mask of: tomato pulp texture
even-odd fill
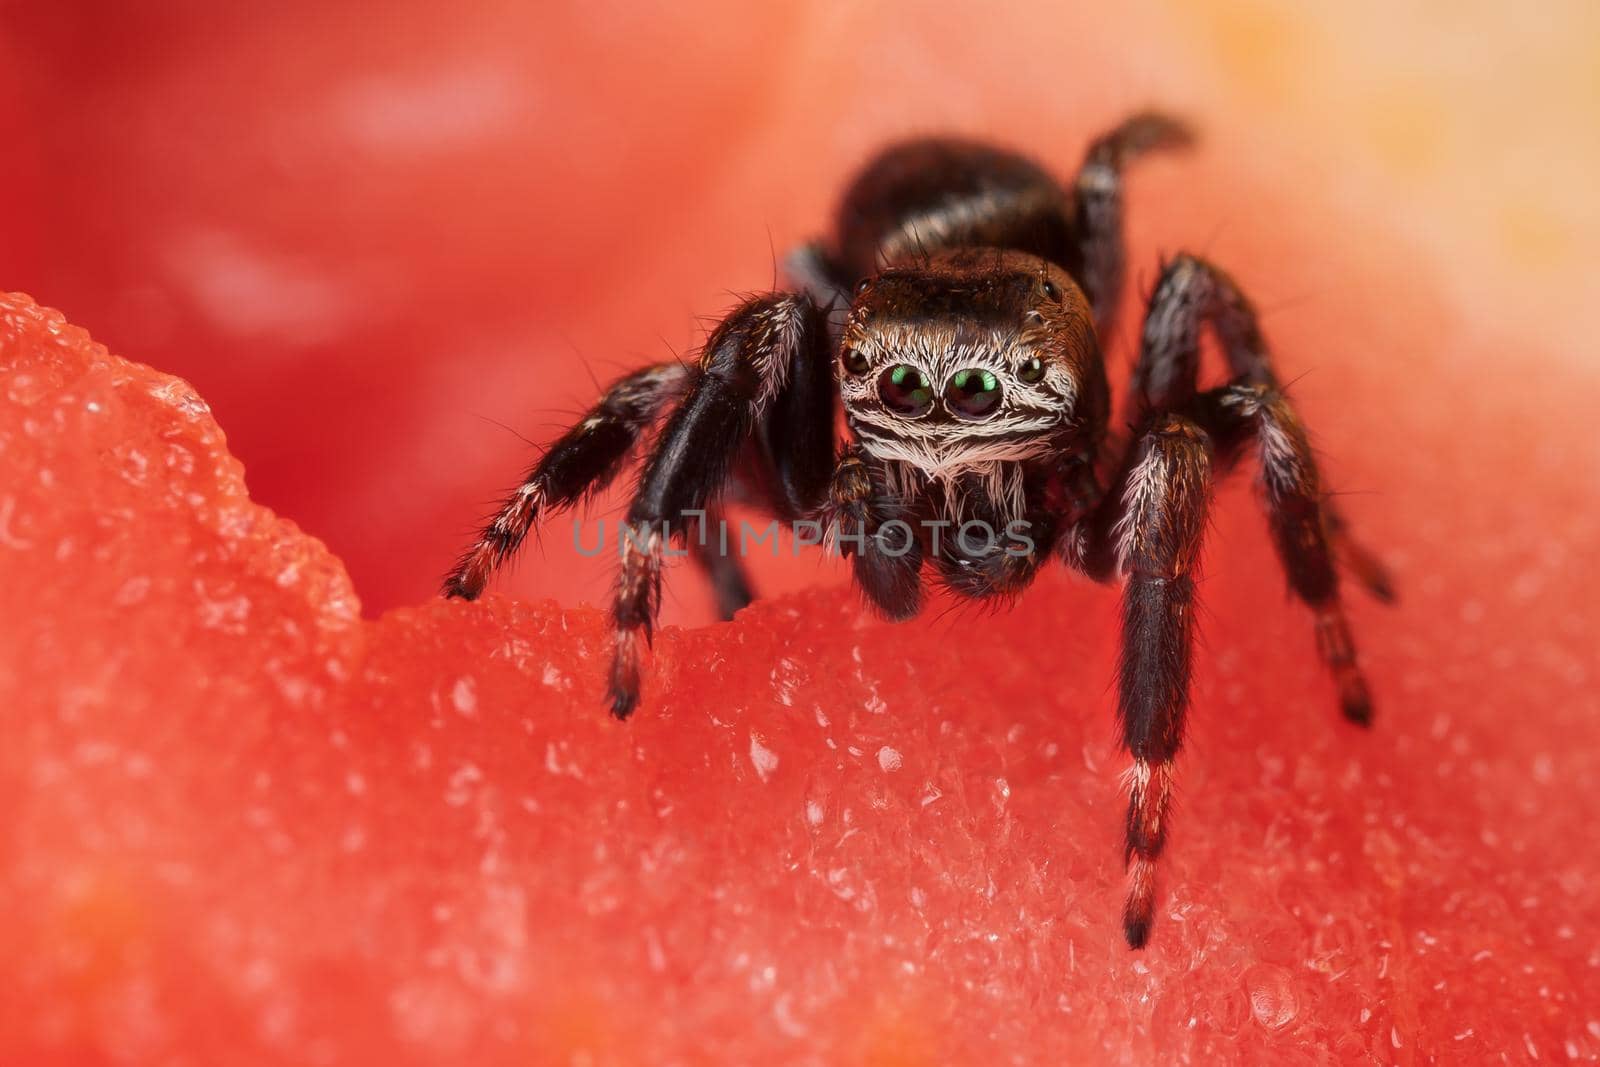
[[[1121,797],[1106,687],[1116,621],[1113,595],[1053,574],[1008,613],[937,613],[897,627],[872,620],[841,587],[761,602],[730,624],[661,633],[643,708],[624,726],[601,710],[607,627],[601,611],[491,597],[479,606],[433,601],[365,621],[341,562],[291,522],[254,503],[208,407],[185,382],[110,355],[60,316],[15,295],[0,303],[0,572],[8,597],[0,638],[2,954],[0,1049],[6,1062],[736,1062],[816,1056],[820,1062],[943,1063],[1066,1055],[1255,1062],[1484,1060],[1496,1054],[1589,1055],[1600,1049],[1593,852],[1581,844],[1595,816],[1594,571],[1579,554],[1595,535],[1593,440],[1580,394],[1522,374],[1488,384],[1470,346],[1408,371],[1455,391],[1451,411],[1412,407],[1384,386],[1394,366],[1372,357],[1348,370],[1350,405],[1313,393],[1312,417],[1333,415],[1347,470],[1391,489],[1350,509],[1396,564],[1406,600],[1395,613],[1356,605],[1381,717],[1370,733],[1340,723],[1302,611],[1288,605],[1250,494],[1224,490],[1217,502],[1193,731],[1153,948],[1130,954],[1119,931]],[[1451,328],[1442,316],[1377,330],[1376,351],[1401,351],[1408,330]],[[1493,451],[1464,447],[1466,427],[1498,427]]]
[[[12,11],[0,83],[28,104],[3,113],[6,278],[91,326],[119,351],[185,375],[217,409],[269,510],[253,502],[206,406],[186,384],[108,355],[58,317],[8,297],[0,324],[0,948],[0,1063],[304,1063],[975,1062],[1543,1062],[1600,1055],[1600,955],[1592,848],[1597,770],[1594,374],[1501,322],[1511,300],[1465,302],[1397,232],[1330,141],[1338,122],[1289,122],[1327,72],[1311,22],[1276,29],[1241,68],[1267,101],[1241,123],[1196,73],[1192,33],[1142,9],[941,11],[653,13],[643,29],[576,14],[485,7],[450,13],[407,2],[379,21],[312,4],[273,21],[236,6],[177,5],[154,14],[61,4]],[[502,594],[474,607],[424,600],[474,517],[529,457],[513,431],[547,440],[607,376],[689,343],[692,317],[771,281],[767,253],[816,232],[850,166],[890,136],[944,127],[1023,144],[1064,173],[1095,128],[1153,100],[1203,120],[1199,153],[1141,167],[1130,196],[1133,278],[1148,287],[1159,250],[1200,249],[1227,265],[1267,310],[1267,330],[1356,527],[1397,570],[1400,607],[1350,601],[1379,707],[1370,733],[1341,724],[1243,478],[1218,496],[1207,550],[1194,714],[1152,948],[1130,955],[1119,939],[1121,760],[1112,730],[1115,594],[1051,572],[1010,612],[949,611],[896,627],[874,622],[818,557],[756,561],[767,599],[730,625],[661,632],[642,709],[624,726],[602,713],[603,616]],[[1451,105],[1487,115],[1523,77],[1488,79],[1477,103],[1424,85],[1433,36],[1405,53],[1413,112],[1378,101],[1408,176],[1451,156]],[[602,596],[610,560],[581,560],[560,523],[501,590],[573,605]],[[1558,266],[1562,232],[1518,215],[1504,231]],[[670,574],[669,615],[703,620],[706,599],[690,573]],[[1128,317],[1107,348],[1120,385],[1136,330]],[[1234,7],[1223,46],[1260,29]],[[1251,140],[1242,128],[1275,113],[1278,133]]]

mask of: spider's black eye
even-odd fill
[[[883,373],[878,382],[878,391],[880,399],[889,410],[901,415],[915,418],[927,413],[932,407],[934,396],[931,384],[921,371],[909,365],[896,365]]]
[[[866,356],[856,349],[847,349],[843,356],[843,366],[848,373],[854,376],[860,376],[870,371],[870,362]]]
[[[1045,370],[1042,360],[1036,355],[1023,361],[1018,368],[1018,376],[1021,381],[1031,384],[1037,383],[1043,379]]]
[[[871,285],[871,278],[862,278],[855,286],[854,292],[858,295],[862,293]]]
[[[980,369],[964,369],[956,372],[947,384],[944,394],[946,403],[951,410],[961,417],[975,419],[986,417],[1000,404],[1001,388],[997,377],[989,371]]]
[[[1048,279],[1043,282],[1042,288],[1045,296],[1053,301],[1059,301],[1061,297],[1061,292],[1058,286]]]

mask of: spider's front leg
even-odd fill
[[[682,398],[664,424],[623,523],[619,577],[613,607],[615,642],[608,697],[614,715],[625,719],[637,705],[640,692],[640,638],[649,642],[659,612],[662,559],[666,543],[683,532],[725,488],[734,459],[759,425],[773,463],[780,511],[791,497],[803,503],[825,483],[832,462],[830,370],[826,323],[820,310],[803,294],[769,294],[748,300],[720,323],[709,336]],[[790,431],[775,442],[773,426]]]
[[[1195,587],[1193,580],[1205,525],[1211,485],[1210,439],[1198,425],[1177,414],[1160,419],[1136,444],[1125,470],[1117,497],[1122,514],[1111,533],[1125,585],[1119,687],[1119,712],[1124,744],[1135,761],[1130,771],[1125,853],[1129,882],[1124,914],[1125,935],[1136,949],[1147,943],[1154,910],[1156,862],[1166,843],[1173,786],[1173,762],[1181,746],[1188,703],[1194,629]]]
[[[608,485],[627,461],[642,434],[651,426],[664,406],[682,390],[691,372],[688,368],[675,362],[646,367],[614,382],[598,402],[539,459],[516,490],[506,500],[442,583],[445,596],[475,601],[491,576],[515,552],[529,532],[543,519],[568,508]]]
[[[1144,431],[1096,518],[1083,566],[1098,578],[1117,570],[1125,577],[1124,648],[1120,676],[1120,706],[1125,745],[1133,757],[1127,827],[1127,857],[1130,881],[1124,921],[1129,942],[1137,948],[1147,940],[1154,901],[1154,866],[1168,835],[1173,759],[1180,745],[1188,698],[1194,603],[1193,573],[1205,521],[1209,484],[1247,445],[1255,445],[1272,536],[1292,591],[1315,612],[1319,651],[1339,687],[1342,711],[1352,721],[1366,723],[1372,707],[1340,601],[1337,559],[1343,559],[1375,596],[1393,596],[1381,564],[1354,544],[1325,499],[1306,432],[1278,383],[1255,314],[1239,288],[1220,269],[1187,254],[1166,265],[1150,300],[1131,388],[1129,422]],[[1213,328],[1235,377],[1234,385],[1199,393],[1200,333]]]
[[[1187,410],[1213,436],[1220,458],[1229,463],[1246,445],[1254,444],[1261,474],[1260,484],[1275,547],[1293,592],[1314,613],[1319,653],[1338,686],[1342,711],[1350,721],[1366,724],[1373,710],[1341,601],[1338,563],[1342,562],[1370,593],[1384,602],[1394,599],[1393,587],[1379,560],[1355,541],[1323,492],[1320,472],[1305,429],[1278,380],[1253,308],[1235,282],[1218,268],[1194,256],[1180,255],[1165,267],[1151,298],[1139,359],[1131,384],[1134,422],[1164,411]],[[1236,381],[1230,386],[1197,395],[1199,334],[1207,323],[1214,329]]]

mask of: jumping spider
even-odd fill
[[[1168,833],[1174,759],[1182,743],[1191,665],[1196,567],[1213,483],[1253,446],[1268,522],[1291,589],[1314,613],[1318,649],[1337,686],[1344,717],[1365,725],[1372,706],[1341,605],[1336,561],[1381,600],[1392,596],[1382,565],[1353,541],[1324,494],[1307,434],[1280,384],[1250,304],[1229,276],[1201,258],[1182,254],[1164,265],[1148,303],[1126,411],[1127,441],[1110,433],[1110,390],[1097,337],[1107,335],[1124,284],[1122,169],[1143,152],[1188,144],[1186,128],[1165,116],[1142,113],[1095,141],[1069,190],[1023,156],[974,143],[926,139],[889,148],[863,169],[843,198],[833,245],[799,249],[788,265],[797,289],[749,298],[711,331],[696,367],[667,362],[628,374],[544,454],[444,582],[445,594],[473,600],[534,524],[609,483],[652,427],[664,416],[627,515],[613,615],[616,638],[608,693],[612,712],[624,719],[640,700],[640,650],[659,612],[663,543],[719,516],[717,504],[735,471],[781,519],[819,522],[845,550],[865,599],[893,620],[919,612],[924,566],[959,597],[994,598],[1019,593],[1052,556],[1097,580],[1125,582],[1118,715],[1133,765],[1127,778],[1125,938],[1133,948],[1146,944],[1153,916],[1155,864]],[[700,549],[726,616],[752,597],[736,558]],[[1209,325],[1231,369],[1231,383],[1203,390],[1198,385],[1200,334]],[[1008,531],[1020,521],[1027,531],[1026,552],[1003,540],[929,536],[968,522]],[[879,535],[891,523],[918,531],[896,552],[883,551]],[[842,404],[851,440],[835,442],[836,399]]]

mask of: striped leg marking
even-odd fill
[[[473,600],[480,596],[493,573],[511,557],[531,530],[545,517],[565,509],[608,485],[625,463],[643,433],[651,426],[667,402],[679,393],[688,379],[690,369],[675,362],[645,368],[617,380],[579,422],[558,439],[531,469],[521,485],[505,501],[442,583],[444,596]]]

